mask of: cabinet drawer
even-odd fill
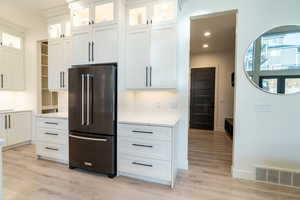
[[[165,161],[161,161],[150,159],[145,159],[136,157],[128,156],[122,154],[122,155],[119,156],[118,165],[118,170],[121,172],[131,174],[137,176],[147,177],[160,180],[167,181],[171,181],[171,162]]]
[[[64,144],[68,144],[68,132],[64,130],[61,130],[38,127],[37,130],[37,140],[41,142],[52,143]]]
[[[42,156],[43,156],[57,160],[68,160],[68,152],[67,145],[53,144],[51,144],[39,142],[36,145],[36,147],[37,155]]]
[[[168,141],[160,141],[150,140],[132,139],[123,137],[119,137],[118,140],[118,145],[119,151],[123,154],[134,156],[149,158],[163,160],[170,161],[171,159],[171,143]]]
[[[167,127],[149,126],[137,125],[123,124],[119,123],[121,124],[118,124],[118,135],[121,136],[134,138],[148,140],[165,140],[170,141],[171,139],[172,129]]]
[[[63,130],[68,130],[68,120],[64,119],[47,118],[37,118],[37,126],[40,127],[47,128],[51,128]]]

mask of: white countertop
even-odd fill
[[[3,109],[5,110],[0,109],[0,114],[6,113],[10,113],[25,112],[32,112],[32,110],[30,109]]]
[[[119,118],[118,123],[127,124],[133,124],[148,125],[161,126],[170,127],[174,127],[180,119],[180,116],[175,114],[173,115],[137,115],[139,114],[135,115],[131,114],[132,115],[125,115]]]
[[[40,114],[35,115],[38,117],[47,118],[58,118],[67,119],[68,117],[68,113],[62,112],[58,112],[54,113]]]

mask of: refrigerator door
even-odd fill
[[[116,112],[117,74],[116,66],[110,65],[105,65],[75,68],[70,69],[69,74],[69,129],[72,131],[83,132],[96,134],[115,135],[116,129]]]
[[[74,132],[70,132],[69,139],[69,164],[70,168],[78,167],[79,168],[84,169],[95,172],[107,174],[112,176],[116,174],[115,141],[115,136],[103,136],[91,134],[82,134]]]

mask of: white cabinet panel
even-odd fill
[[[5,142],[5,146],[7,143],[6,124],[5,116],[7,115],[3,114],[0,114],[0,139],[3,139]]]
[[[129,32],[127,35],[126,66],[127,66],[126,73],[126,84],[127,88],[132,89],[143,89],[147,87],[147,68],[149,65],[149,34],[147,30],[141,30],[139,31]]]
[[[118,32],[117,27],[113,26],[114,27],[97,27],[93,28],[93,50],[92,59],[94,63],[108,63],[117,62],[118,58]]]
[[[8,146],[13,145],[31,140],[31,112],[18,112],[16,113],[12,113],[8,115],[9,119],[9,131],[7,135],[7,144]]]
[[[176,26],[167,26],[165,27],[156,28],[151,30],[151,41],[150,56],[151,76],[152,84],[152,88],[157,88],[162,89],[164,88],[169,89],[176,88],[176,62],[177,58],[176,51]]]
[[[57,41],[49,42],[48,47],[48,86],[49,90],[51,90],[55,91],[60,89],[62,85],[61,80],[61,69],[63,64],[64,54],[64,46],[63,42],[60,41],[62,40],[55,40]]]
[[[90,44],[90,33],[88,29],[87,31],[81,32],[77,32],[72,34],[71,47],[72,45],[71,52],[71,61],[72,65],[78,65],[89,64],[90,60],[91,49]]]

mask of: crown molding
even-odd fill
[[[46,18],[50,18],[64,15],[69,15],[70,11],[70,10],[67,3],[61,6],[50,8],[43,11],[43,13]]]

